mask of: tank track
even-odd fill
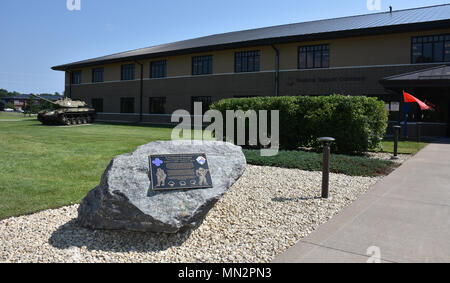
[[[55,119],[47,119],[43,117],[38,117],[38,119],[42,124],[47,125],[57,125],[68,126],[73,125],[90,124],[94,122],[95,120],[95,114],[69,114],[65,113],[67,114],[61,114]]]

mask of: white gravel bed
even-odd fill
[[[110,231],[95,231],[77,227],[76,221],[78,205],[40,212],[32,215],[13,218],[0,221],[0,262],[180,262],[184,263],[201,262],[269,262],[331,218],[375,184],[381,178],[353,177],[343,175],[331,174],[330,200],[323,200],[319,198],[321,190],[321,173],[269,167],[248,166],[246,173],[217,204],[198,228],[178,235],[152,234]]]

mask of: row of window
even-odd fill
[[[329,45],[319,45],[321,46],[303,47],[299,48],[299,69],[316,68],[325,68],[329,67]],[[235,52],[235,73],[250,72],[256,72],[260,71],[260,59],[261,55],[259,50],[253,50],[255,51]],[[206,56],[198,56],[192,57],[192,75],[207,75],[213,73],[213,55],[208,55]],[[167,76],[167,62],[165,59],[160,61],[155,61],[150,63],[150,78],[163,78]],[[135,80],[135,64],[126,64],[121,66],[121,80]],[[96,68],[92,70],[92,83],[104,82],[104,68]],[[72,84],[81,84],[81,71],[72,71]]]
[[[166,97],[149,97],[149,114],[166,114]],[[131,97],[125,98],[120,98],[120,113],[135,113],[135,98]],[[202,102],[203,107],[203,111],[208,111],[209,107],[212,102],[212,97],[208,96],[195,96],[191,97],[191,101],[192,111],[193,111],[195,102]],[[103,99],[92,99],[91,103],[93,108],[99,113],[104,112],[103,103]]]
[[[450,33],[445,35],[427,36],[413,37],[411,48],[411,63],[425,63],[450,62]],[[298,52],[298,69],[330,68],[330,47],[327,43],[323,45],[305,46],[299,47]],[[235,73],[248,72],[256,72],[260,71],[260,59],[261,55],[259,50],[252,51],[235,52]],[[199,56],[192,57],[192,75],[207,75],[213,73],[213,55]],[[163,78],[167,76],[167,64],[166,60],[151,62],[150,67],[150,78]],[[135,64],[127,64],[121,66],[121,80],[135,80]],[[92,70],[92,83],[104,82],[104,68],[97,68]],[[81,71],[72,71],[72,84],[81,84]]]

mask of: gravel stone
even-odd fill
[[[246,172],[228,191],[209,212],[204,221],[198,228],[175,234],[91,230],[79,226],[76,220],[78,204],[58,209],[44,211],[31,215],[11,218],[0,221],[0,262],[38,262],[42,263],[65,262],[73,263],[102,262],[186,263],[217,262],[249,263],[247,262],[262,263],[271,262],[275,257],[315,230],[318,226],[326,222],[367,191],[382,178],[355,177],[335,174],[330,174],[330,199],[326,200],[319,198],[321,191],[321,173],[269,167],[248,166]]]

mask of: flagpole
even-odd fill
[[[400,108],[398,118],[398,125],[401,126],[401,121],[402,117],[401,113],[403,112],[404,102],[403,97],[402,99],[403,95],[403,91],[401,92],[400,93],[400,98],[399,102],[400,104]]]
[[[407,107],[406,109],[405,94],[405,92],[403,88],[402,95],[402,99],[404,107],[403,106],[404,110],[404,128],[403,130],[404,134],[404,138],[406,138],[407,140],[408,132],[408,112],[410,111],[406,111]]]

